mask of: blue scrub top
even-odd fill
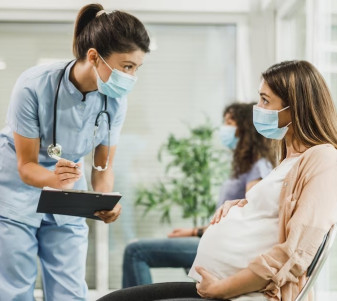
[[[36,227],[40,225],[43,215],[36,211],[41,189],[23,183],[18,172],[16,155],[13,137],[13,131],[27,138],[40,138],[39,164],[50,170],[54,170],[56,161],[48,156],[47,147],[52,143],[53,129],[54,97],[60,74],[66,64],[61,62],[50,65],[33,67],[24,72],[18,79],[13,90],[7,116],[7,125],[0,133],[0,215]],[[84,96],[69,80],[70,71],[75,62],[74,60],[67,68],[60,86],[57,107],[57,117],[56,142],[62,146],[62,157],[75,162],[84,161],[83,157],[92,151],[93,145],[93,133],[96,116],[104,107],[104,96],[97,91],[89,92]],[[107,108],[111,117],[111,126],[110,145],[117,145],[121,129],[125,118],[127,107],[127,98],[116,99],[108,97]],[[108,145],[108,127],[106,114],[102,114],[100,124],[95,140],[95,146],[100,144]],[[61,215],[53,215],[58,225],[75,222],[80,218]],[[74,189],[88,189],[84,175],[75,184]]]

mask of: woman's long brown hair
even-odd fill
[[[234,151],[232,165],[232,175],[235,179],[242,174],[247,172],[251,169],[255,162],[262,158],[264,158],[270,162],[274,167],[276,160],[273,141],[264,137],[257,132],[253,124],[252,115],[253,117],[253,107],[254,103],[247,104],[245,103],[235,103],[225,108],[223,116],[227,114],[236,122],[237,126],[238,143]]]

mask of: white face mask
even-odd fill
[[[259,133],[267,138],[279,140],[283,139],[283,138],[288,130],[288,127],[291,122],[286,126],[281,128],[278,127],[279,120],[278,113],[285,110],[290,107],[288,106],[280,110],[270,110],[264,109],[254,105],[253,108],[253,122],[256,129],[258,133]]]
[[[237,128],[236,126],[226,125],[222,125],[220,129],[220,137],[221,141],[224,146],[229,148],[233,150],[236,148],[239,139],[235,136],[235,135]]]
[[[107,82],[103,82],[100,77],[95,66],[94,67],[95,72],[97,77],[97,86],[99,92],[112,98],[120,98],[128,94],[133,88],[137,80],[137,77],[123,72],[116,69],[112,69],[105,61],[100,55],[100,57],[102,60],[109,68],[112,71]]]

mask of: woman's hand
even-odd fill
[[[225,201],[223,205],[218,208],[211,221],[209,222],[212,224],[217,223],[229,213],[230,208],[236,205],[239,207],[243,207],[249,202],[245,199],[239,199],[235,200]]]
[[[82,174],[81,169],[81,163],[75,163],[71,161],[69,161],[65,159],[61,159],[56,163],[54,173],[57,177],[58,184],[59,188],[64,189],[72,189],[76,181],[78,181]]]
[[[217,293],[217,284],[219,281],[219,279],[211,273],[204,269],[204,268],[200,267],[196,266],[198,267],[195,267],[196,272],[201,275],[202,278],[201,281],[196,284],[197,293],[203,298],[215,298],[219,297]]]
[[[174,229],[170,234],[169,232],[168,237],[172,238],[173,237],[188,237],[193,236],[194,231],[193,227],[192,229],[180,228],[176,228],[178,229]]]
[[[121,213],[122,207],[118,202],[113,209],[109,211],[107,210],[98,211],[93,214],[98,217],[104,221],[105,223],[109,223],[113,222],[118,218]]]

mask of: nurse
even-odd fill
[[[137,18],[124,12],[116,11],[109,13],[104,11],[100,4],[91,4],[82,8],[78,14],[75,26],[73,45],[74,61],[30,68],[19,77],[13,90],[7,117],[7,125],[0,133],[0,300],[34,300],[33,295],[37,271],[36,259],[38,255],[41,263],[45,300],[87,300],[87,286],[85,280],[85,269],[88,228],[84,218],[36,213],[41,188],[45,186],[61,189],[88,189],[83,173],[83,157],[92,151],[92,161],[91,184],[95,191],[112,192],[114,179],[112,168],[116,147],[127,109],[126,95],[131,91],[136,81],[136,71],[142,65],[145,53],[149,52],[149,37],[143,25]],[[122,208],[118,203],[113,210],[96,213],[106,224],[117,220]]]

